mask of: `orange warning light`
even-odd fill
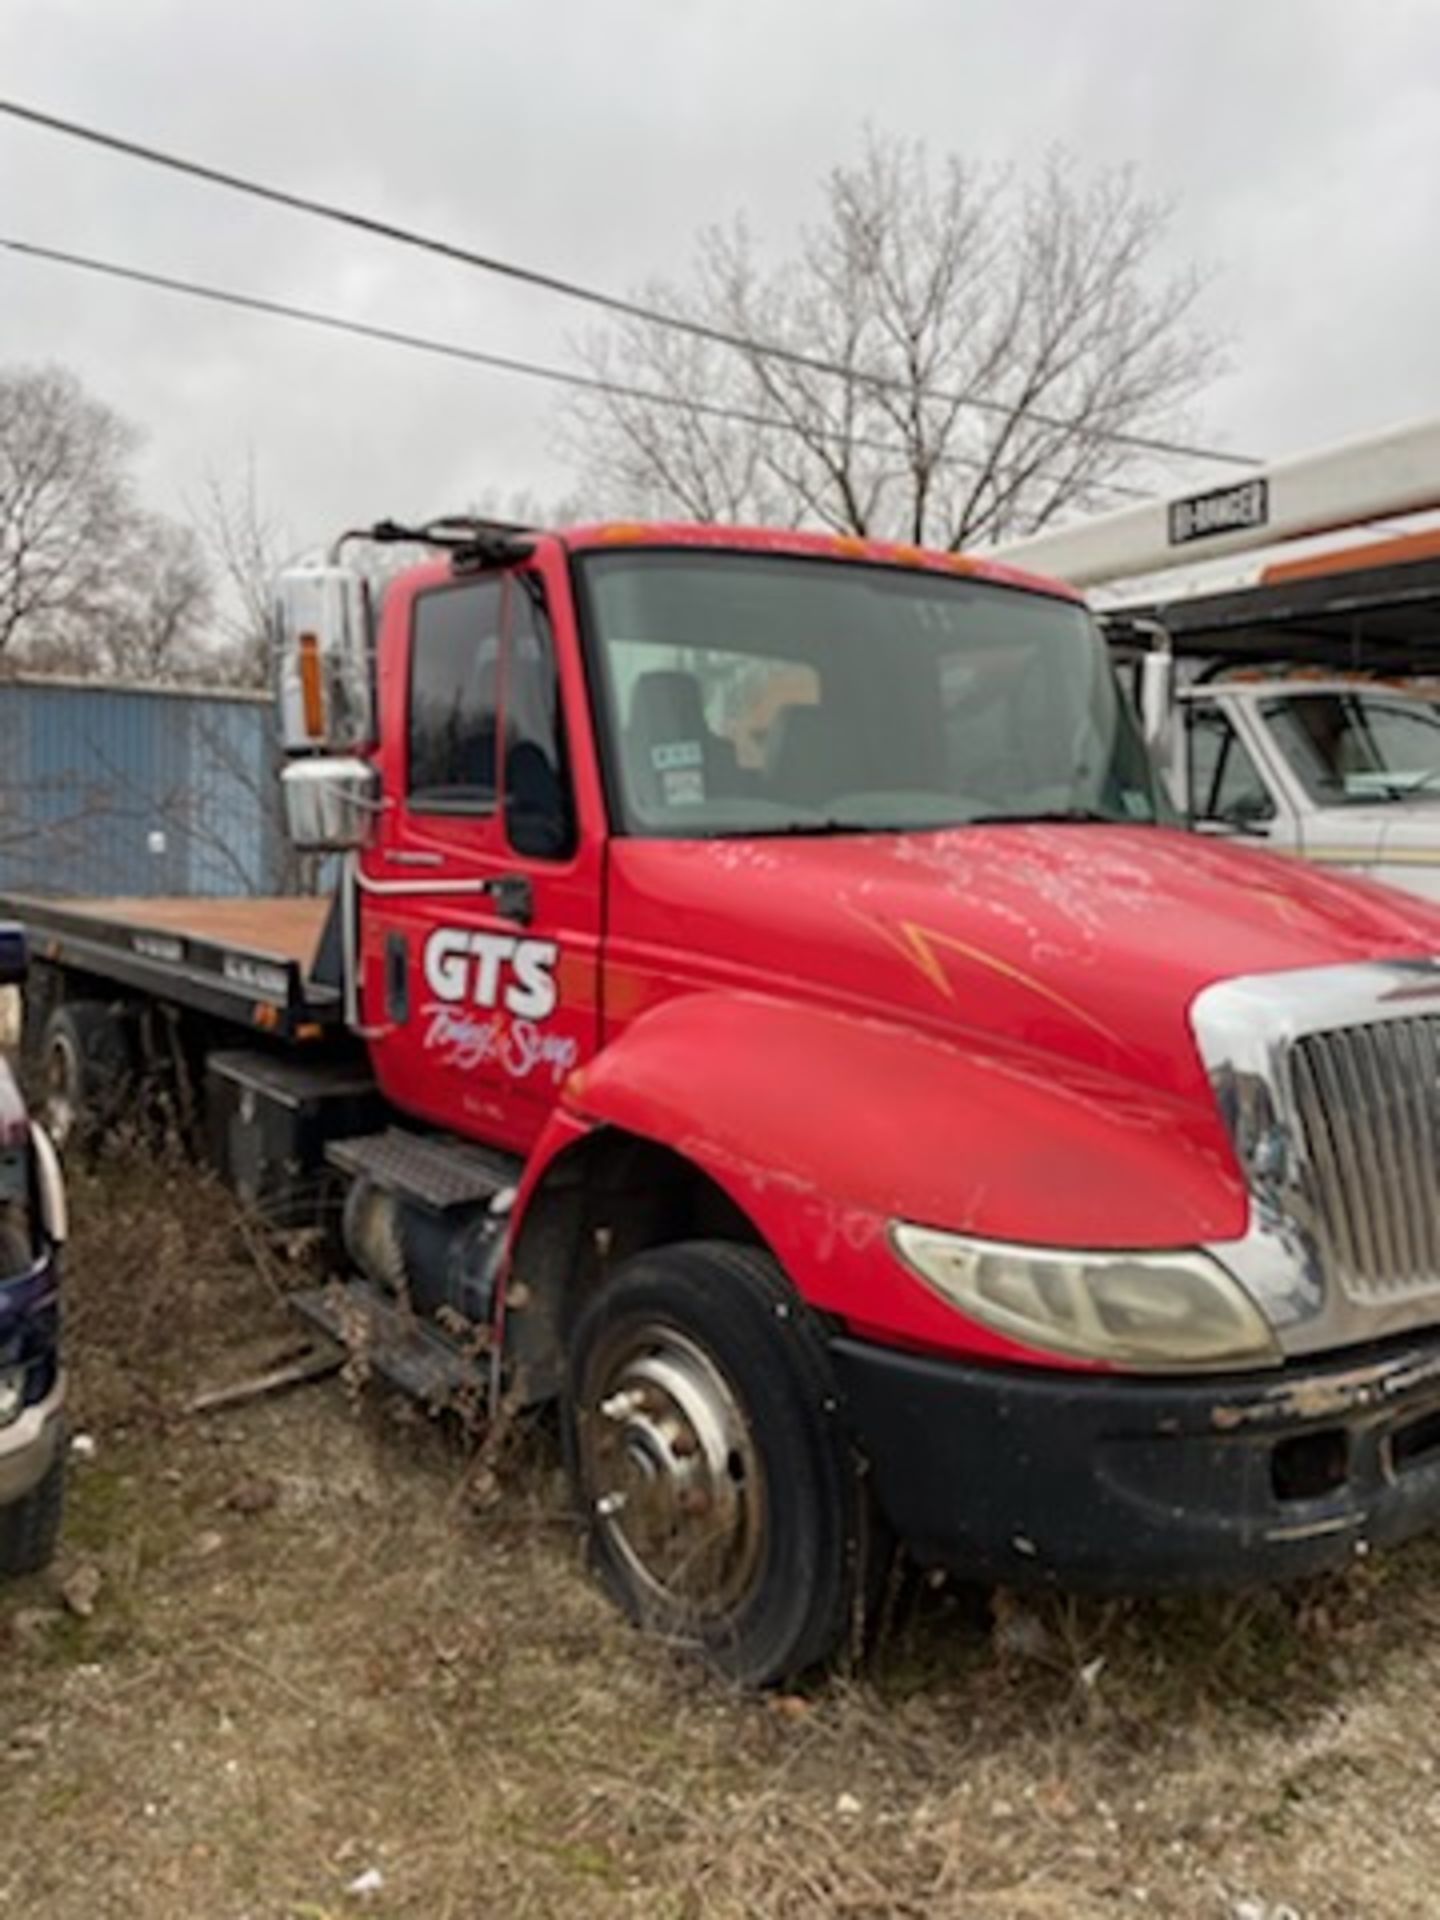
[[[304,724],[307,735],[313,740],[320,741],[324,735],[324,719],[320,653],[317,633],[303,632],[298,639],[300,681]]]

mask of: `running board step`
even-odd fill
[[[488,1390],[488,1366],[468,1358],[437,1329],[420,1321],[359,1278],[341,1284],[303,1290],[290,1295],[290,1305],[305,1321],[347,1352],[357,1352],[375,1373],[411,1397],[435,1409],[483,1404]]]
[[[523,1164],[513,1157],[472,1144],[412,1132],[393,1126],[382,1133],[333,1142],[326,1150],[329,1163],[350,1175],[367,1177],[381,1187],[438,1212],[491,1201],[518,1183]]]

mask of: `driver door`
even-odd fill
[[[534,1143],[570,1074],[598,1045],[597,996],[603,841],[596,821],[583,826],[574,803],[568,742],[578,721],[562,699],[555,636],[540,572],[521,567],[430,583],[393,611],[404,632],[391,638],[382,727],[390,802],[361,864],[363,1014],[382,1088],[401,1109],[489,1144],[523,1153]]]

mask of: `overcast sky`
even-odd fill
[[[866,121],[980,160],[1024,162],[1059,141],[1087,165],[1134,162],[1144,186],[1176,201],[1172,252],[1212,271],[1204,318],[1231,343],[1232,370],[1208,396],[1193,425],[1216,443],[1274,455],[1440,409],[1440,4],[1431,0],[1212,0],[1196,6],[1137,0],[534,0],[245,0],[0,0],[0,94],[616,290],[684,272],[696,228],[741,210],[778,250],[811,210],[825,168],[854,152]],[[58,359],[148,432],[144,479],[154,504],[181,511],[210,475],[237,476],[253,454],[264,500],[303,542],[384,513],[420,514],[521,489],[552,498],[568,488],[547,388],[0,255],[0,364]],[[0,232],[526,356],[563,357],[587,317],[565,303],[168,175],[0,118]]]

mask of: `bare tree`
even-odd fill
[[[950,548],[1040,528],[1063,510],[1112,498],[1115,481],[1145,464],[1143,452],[1109,436],[1170,433],[1217,365],[1215,346],[1195,328],[1196,276],[1158,272],[1168,210],[1140,195],[1128,170],[1082,180],[1066,157],[1052,154],[1032,180],[970,168],[953,156],[936,169],[922,146],[871,134],[857,163],[836,168],[826,180],[822,221],[804,232],[795,258],[766,271],[743,223],[703,235],[690,289],[648,288],[648,302],[754,342],[826,362],[831,372],[627,319],[589,340],[585,350],[592,372],[632,391],[589,396],[571,404],[565,435],[591,490],[615,510],[811,525]],[[669,405],[636,396],[635,389],[664,395]]]
[[[134,429],[61,369],[19,369],[0,373],[0,657],[57,670],[172,678],[183,670],[210,601],[203,557],[190,531],[138,505],[130,466],[140,441]]]
[[[580,494],[574,492],[546,496],[527,486],[505,489],[491,486],[483,489],[471,498],[465,511],[475,517],[492,519],[530,528],[551,528],[573,524],[587,517]]]
[[[270,685],[276,576],[294,549],[283,523],[263,506],[253,453],[237,481],[229,484],[213,474],[208,476],[199,505],[191,510],[222,587],[215,625],[219,646],[210,658],[209,680],[237,687],[263,689]]]
[[[0,375],[0,653],[10,652],[33,634],[43,635],[92,613],[104,595],[111,555],[126,537],[131,506],[128,464],[138,443],[136,434],[108,408],[87,396],[74,377],[58,369],[22,370]]]
[[[217,644],[207,657],[207,684],[267,692],[271,689],[276,639],[275,602],[278,573],[294,556],[293,540],[284,525],[263,503],[253,452],[238,479],[227,482],[212,472],[192,513],[222,585],[216,622]],[[280,777],[285,760],[278,727],[272,716],[260,765],[239,754],[225,731],[209,724],[203,731],[212,765],[223,769],[232,789],[242,791],[264,822],[267,870],[263,883],[290,894],[315,892],[327,867],[322,859],[296,851],[285,827]],[[181,797],[168,813],[178,834],[205,849],[209,858],[231,868],[250,891],[258,884],[256,877],[244,875],[224,832]]]
[[[149,514],[137,516],[124,555],[124,565],[117,568],[111,594],[96,623],[96,635],[113,672],[122,678],[158,682],[195,678],[200,658],[199,635],[212,607],[210,579],[198,538],[189,527]]]

